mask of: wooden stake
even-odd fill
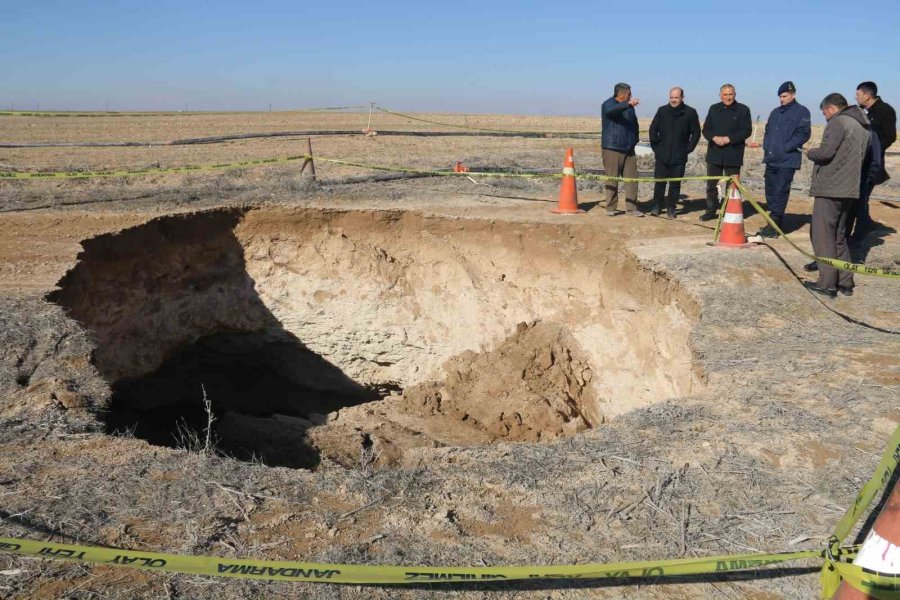
[[[304,161],[301,167],[300,174],[302,176],[308,164],[310,168],[310,177],[314,182],[316,179],[316,175],[314,162],[313,157],[313,153],[311,145],[311,138],[307,138],[307,157]]]

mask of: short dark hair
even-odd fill
[[[871,96],[877,96],[878,92],[877,86],[874,82],[870,81],[864,81],[858,85],[856,89],[862,91],[867,94]]]
[[[835,92],[827,95],[820,104],[820,109],[824,110],[825,106],[831,106],[839,109],[843,109],[847,107],[848,103],[845,97],[839,93]]]
[[[621,93],[626,92],[631,90],[631,86],[626,83],[617,83],[614,87],[614,97],[618,97]]]

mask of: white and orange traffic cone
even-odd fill
[[[565,155],[562,179],[557,207],[551,210],[552,213],[561,214],[576,214],[586,212],[578,208],[576,184],[575,168],[572,148],[568,148]]]
[[[900,484],[895,484],[892,494],[882,509],[866,538],[853,564],[878,573],[892,575],[900,575]],[[844,580],[831,600],[865,600],[877,597],[856,589]]]
[[[755,244],[747,243],[747,237],[745,233],[743,222],[743,201],[737,186],[732,183],[730,187],[730,194],[727,203],[718,238],[712,245],[717,246],[740,248],[747,248],[754,247]]]
[[[465,166],[461,161],[457,161],[456,165],[454,167],[453,171],[456,173],[465,173],[470,171],[469,167]]]

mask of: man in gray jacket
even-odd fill
[[[857,106],[848,107],[847,101],[840,93],[831,93],[822,100],[820,107],[827,121],[821,145],[808,151],[807,156],[814,164],[809,194],[814,197],[811,238],[815,255],[824,258],[834,258],[852,262],[846,238],[846,225],[848,213],[853,203],[859,197],[862,166],[869,143],[869,121],[864,112]],[[812,291],[833,298],[838,292],[848,296],[852,295],[854,284],[852,272],[840,270],[819,262],[819,276],[817,282],[804,282],[805,286]]]

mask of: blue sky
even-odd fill
[[[643,1],[566,3],[450,0],[438,3],[403,1],[364,2],[288,1],[194,3],[188,2],[15,2],[5,0],[0,28],[0,58],[5,70],[0,87],[0,109],[57,109],[122,110],[256,110],[366,104],[370,100],[392,109],[412,111],[594,115],[617,81],[628,81],[642,102],[638,114],[649,117],[666,99],[669,86],[682,85],[688,101],[704,115],[725,80],[737,85],[738,99],[764,118],[777,104],[776,87],[788,78],[798,86],[798,98],[816,114],[819,100],[830,91],[842,91],[852,103],[856,83],[874,79],[886,101],[900,107],[900,41],[900,11],[895,3],[875,0],[858,7],[832,1],[680,2]]]

